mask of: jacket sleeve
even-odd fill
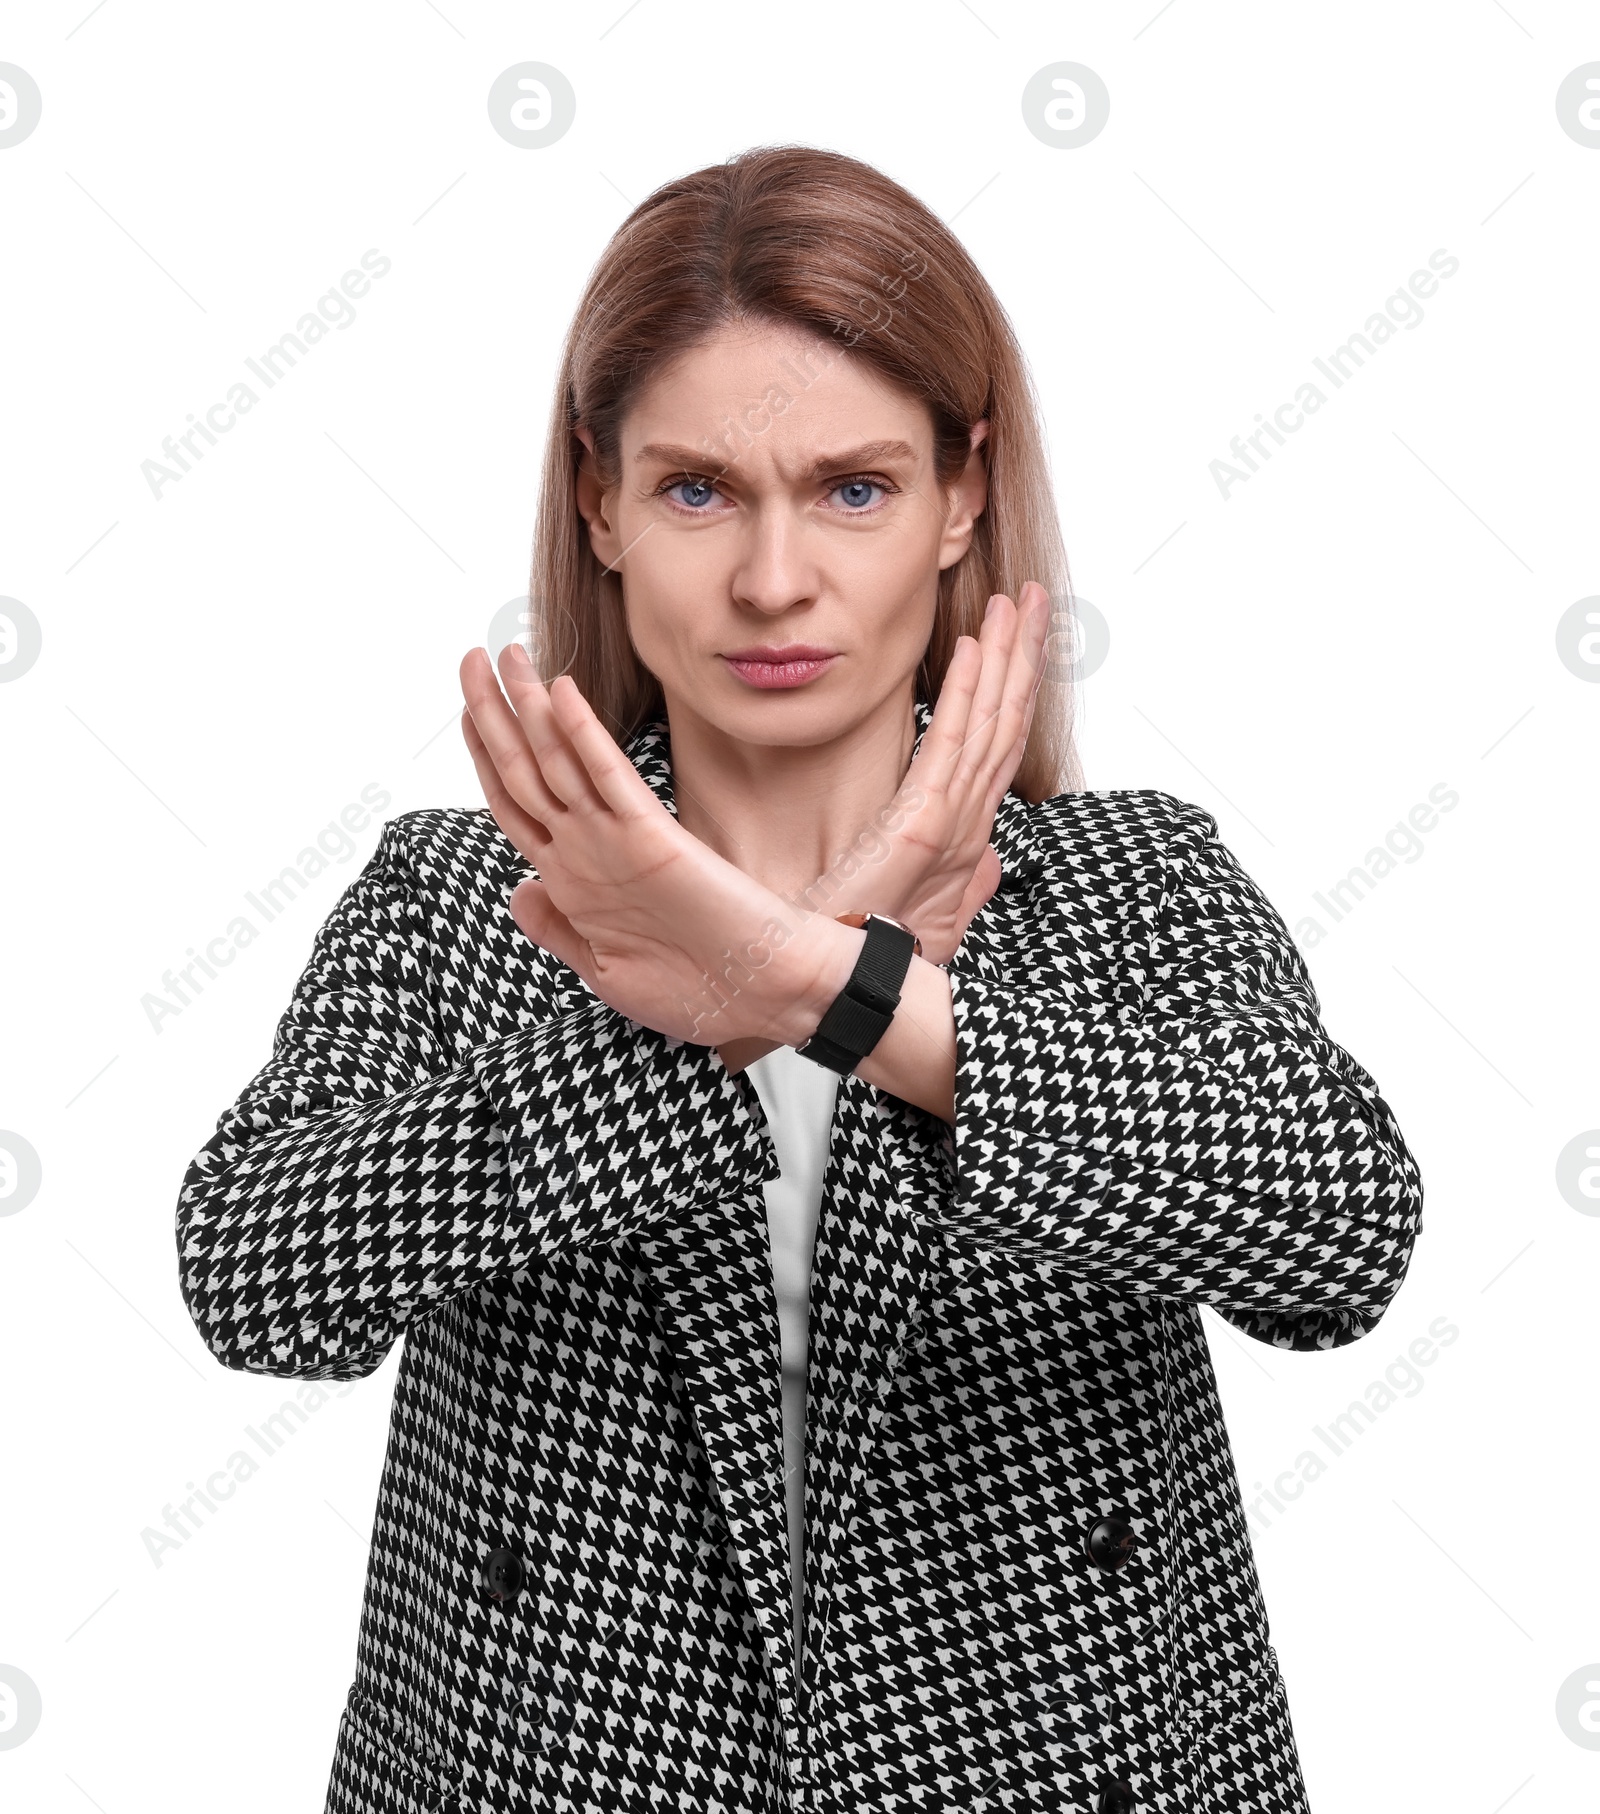
[[[181,1295],[209,1350],[228,1368],[288,1377],[352,1379],[372,1372],[405,1329],[453,1298],[578,1246],[604,1244],[761,1182],[779,1168],[752,1086],[729,1073],[712,1047],[677,1044],[594,1000],[458,1055],[438,1023],[426,915],[409,872],[404,815],[385,824],[375,854],[333,907],[277,1028],[270,1059],[225,1112],[185,1173],[176,1213]]]
[[[1373,1327],[1399,1287],[1420,1225],[1420,1171],[1372,1077],[1322,1029],[1317,995],[1283,920],[1219,839],[1214,816],[1157,790],[1139,790],[1158,808],[1161,882],[1132,918],[1130,987],[1093,992],[1070,981],[1070,968],[1033,990],[951,972],[957,1051],[951,1234],[1066,1266],[1113,1289],[1206,1301],[1239,1329],[1282,1348],[1340,1347]],[[1073,836],[1055,802],[1043,803],[1041,838]],[[1049,909],[1070,924],[1074,901],[1065,893]]]

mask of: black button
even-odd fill
[[[1109,1779],[1101,1784],[1096,1806],[1097,1814],[1135,1814],[1136,1804],[1132,1790],[1124,1781]]]
[[[505,1602],[520,1592],[525,1583],[526,1573],[522,1560],[515,1552],[504,1549],[492,1551],[485,1561],[481,1575],[482,1584],[489,1597],[498,1602]]]
[[[1118,1569],[1128,1560],[1136,1545],[1135,1535],[1131,1527],[1122,1519],[1112,1516],[1100,1520],[1090,1530],[1087,1537],[1087,1547],[1090,1557],[1098,1566],[1110,1570]]]
[[[1036,885],[1043,873],[1043,864],[1036,859],[1022,858],[1009,865],[1003,864],[998,892],[1007,893],[1024,892]]]

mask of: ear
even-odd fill
[[[591,546],[598,559],[608,567],[613,567],[620,556],[621,546],[609,509],[609,503],[615,496],[603,490],[596,466],[593,433],[587,426],[579,425],[573,431],[585,450],[580,457],[575,480],[575,499],[578,510],[588,528]]]
[[[939,567],[946,570],[964,556],[970,547],[976,522],[986,506],[988,489],[987,470],[982,449],[988,435],[988,419],[981,419],[971,431],[968,457],[964,468],[950,489],[950,508],[939,546]]]

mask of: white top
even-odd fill
[[[811,1262],[839,1074],[783,1045],[747,1067],[765,1113],[781,1167],[781,1175],[764,1186],[781,1351],[784,1461],[794,1615],[794,1641],[798,1671],[803,1607],[803,1552],[804,1452],[807,1330]]]

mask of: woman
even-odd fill
[[[1373,1327],[1404,1277],[1421,1207],[1419,1172],[1372,1077],[1327,1035],[1298,949],[1201,809],[1154,789],[1080,790],[1045,622],[1066,586],[1039,432],[1021,357],[986,281],[936,218],[876,170],[830,153],[763,149],[665,186],[623,223],[581,299],[556,391],[532,591],[539,658],[467,656],[463,728],[489,807],[402,813],[324,925],[266,1063],[193,1162],[179,1202],[182,1290],[223,1364],[285,1377],[356,1379],[404,1337],[356,1666],[333,1761],[329,1810],[909,1809],[1302,1810],[1306,1802],[1198,1307],[1283,1348],[1338,1347]]]

